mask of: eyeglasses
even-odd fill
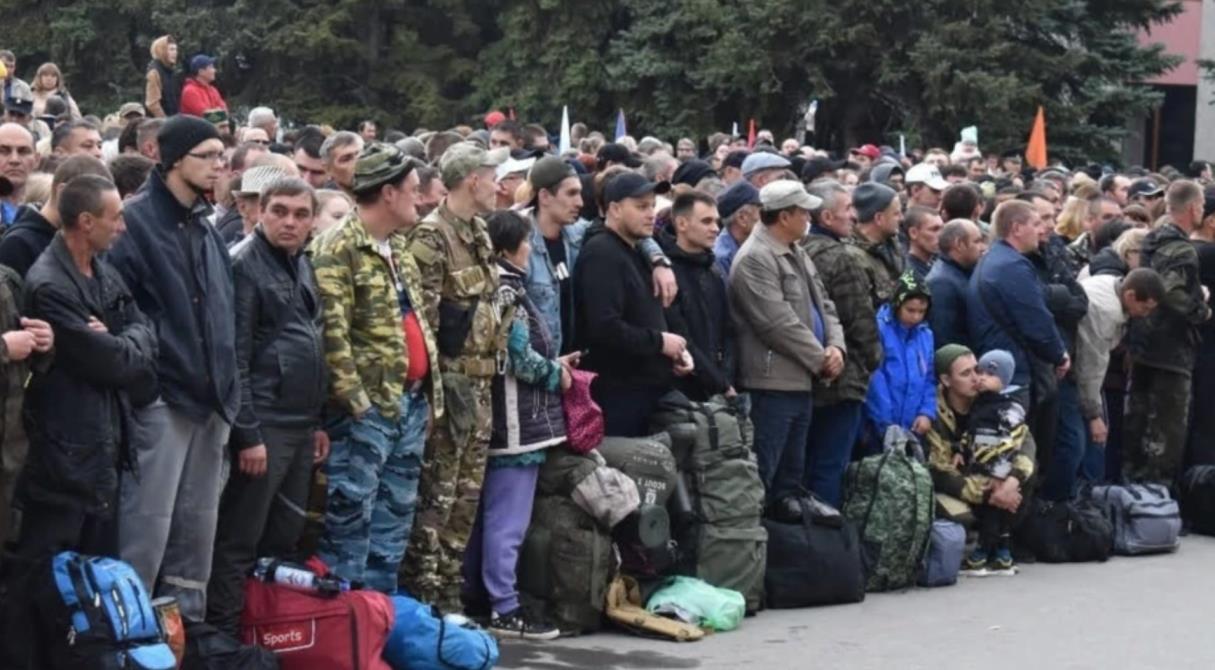
[[[208,162],[215,162],[223,157],[223,151],[210,151],[212,152],[194,153],[189,153],[186,155]]]

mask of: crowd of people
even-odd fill
[[[973,142],[909,153],[867,143],[839,155],[761,131],[753,142],[721,132],[704,139],[608,138],[574,123],[569,150],[560,152],[549,129],[490,112],[481,127],[382,132],[372,120],[352,131],[281,123],[270,107],[255,107],[239,125],[216,88],[215,58],[194,56],[183,79],[171,36],[153,42],[145,99],[103,117],[82,116],[54,63],[36,68],[33,87],[20,80],[14,54],[0,51],[7,72],[0,140],[0,306],[4,364],[0,535],[10,548],[3,558],[5,661],[25,668],[23,571],[59,549],[120,556],[155,592],[176,597],[184,617],[236,633],[243,605],[242,583],[259,556],[291,556],[299,543],[316,467],[328,476],[318,554],[335,574],[361,587],[410,594],[447,612],[482,607],[496,634],[549,640],[558,631],[521,607],[514,575],[544,455],[567,439],[561,397],[577,368],[598,374],[591,388],[609,436],[643,436],[659,399],[674,389],[697,401],[723,396],[750,414],[767,515],[795,515],[803,490],[838,508],[847,463],[882,450],[883,436],[896,425],[923,441],[936,489],[973,507],[981,540],[963,565],[971,574],[1014,573],[1009,530],[1028,499],[1067,500],[1084,484],[1126,479],[1172,484],[1187,463],[1214,463],[1215,341],[1208,287],[1215,284],[1215,189],[1206,163],[1158,171],[1096,165],[1029,170],[1017,150],[985,155]]]

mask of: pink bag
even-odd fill
[[[566,420],[568,450],[578,454],[584,454],[598,447],[604,437],[605,427],[602,410],[592,399],[590,386],[597,375],[592,372],[576,369],[571,369],[572,384],[563,394],[563,407]]]

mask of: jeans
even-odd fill
[[[752,405],[751,416],[755,431],[754,446],[760,475],[765,486],[767,503],[771,503],[800,493],[805,473],[805,460],[807,440],[813,411],[811,392],[792,392],[751,390]]]
[[[1085,459],[1088,443],[1088,428],[1080,410],[1078,387],[1073,380],[1062,380],[1059,384],[1057,400],[1057,419],[1054,448],[1044,474],[1042,498],[1052,501],[1063,501],[1071,498],[1075,492],[1078,474]]]
[[[805,488],[827,503],[838,509],[842,496],[842,479],[861,429],[863,404],[859,401],[842,401],[835,404],[819,407],[815,409],[814,429],[809,435],[807,443],[806,468],[804,483]]]

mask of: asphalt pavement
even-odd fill
[[[1154,670],[1215,669],[1215,538],[1188,536],[1175,554],[1141,557],[1116,557],[1105,563],[1023,566],[1017,577],[962,578],[956,586],[869,595],[861,604],[794,610],[766,611],[744,621],[739,630],[709,636],[695,644],[650,640],[612,631],[544,643],[504,642],[500,668],[538,670],[596,669],[601,670],[706,668],[762,670],[1006,670]]]

